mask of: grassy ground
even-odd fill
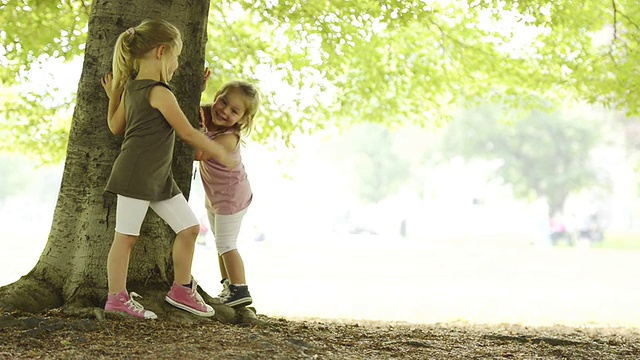
[[[607,232],[605,235],[605,240],[601,243],[594,246],[594,248],[610,249],[629,250],[640,250],[640,231],[635,232],[631,231],[626,232]]]

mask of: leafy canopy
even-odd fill
[[[559,103],[572,99],[601,104],[626,111],[631,116],[638,114],[640,104],[637,73],[639,69],[638,42],[640,4],[635,0],[603,2],[549,1],[408,1],[246,0],[241,2],[223,0],[211,2],[209,18],[209,38],[206,59],[214,74],[211,85],[203,97],[203,102],[211,101],[215,88],[228,79],[243,78],[256,81],[266,98],[254,137],[259,141],[290,141],[292,136],[327,128],[348,126],[354,123],[369,122],[392,126],[399,124],[434,124],[449,119],[452,109],[474,105],[481,100],[502,102],[513,108],[538,109],[551,101]],[[90,2],[74,0],[45,1],[23,0],[0,0],[0,40],[0,86],[14,90],[17,84],[38,81],[30,71],[37,64],[60,58],[67,60],[82,56]],[[4,97],[0,115],[1,150],[41,153],[47,149],[51,160],[62,158],[73,98],[56,94],[54,85],[52,90],[36,96],[29,90],[18,91],[13,97]],[[35,137],[33,128],[44,129]]]

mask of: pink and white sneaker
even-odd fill
[[[142,297],[134,292],[128,293],[124,290],[119,293],[114,295],[112,294],[108,294],[108,298],[104,308],[105,312],[124,313],[134,317],[148,319],[157,319],[157,315],[153,312],[146,309],[139,303],[131,298],[134,297]]]
[[[170,290],[165,298],[167,302],[176,307],[202,317],[210,317],[215,314],[215,310],[209,305],[205,303],[201,296],[197,291],[197,283],[195,279],[192,279],[191,288],[183,286],[174,282]]]

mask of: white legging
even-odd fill
[[[116,224],[115,231],[122,234],[136,236],[140,236],[140,229],[149,207],[150,207],[177,233],[185,229],[199,224],[197,219],[184,196],[181,193],[170,199],[159,201],[151,201],[136,199],[119,195],[117,196],[116,217]]]
[[[221,255],[227,252],[237,249],[237,241],[243,218],[247,211],[246,208],[237,213],[228,215],[213,214],[208,210],[208,217],[211,229],[215,238],[218,254]]]

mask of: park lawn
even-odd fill
[[[594,248],[610,249],[629,250],[640,250],[640,231],[628,231],[624,232],[606,232],[604,240],[602,243],[594,245]]]

